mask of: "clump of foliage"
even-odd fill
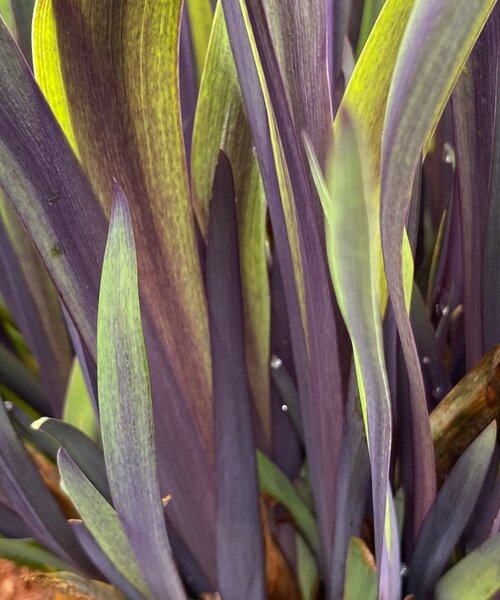
[[[82,598],[179,599],[185,598],[398,600],[402,597],[485,600],[500,592],[500,478],[496,421],[500,412],[500,296],[497,256],[500,249],[500,121],[497,117],[500,16],[495,0],[36,0],[2,0],[0,28],[0,555],[37,568],[50,590],[76,590]]]

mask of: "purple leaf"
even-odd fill
[[[435,585],[445,568],[453,549],[462,533],[473,510],[489,466],[495,444],[497,429],[494,421],[490,426],[471,444],[453,468],[440,490],[423,523],[409,568],[408,591],[418,597],[426,598],[431,595]]]
[[[346,79],[343,72],[343,64],[344,46],[347,33],[352,0],[326,0],[326,23],[327,57],[329,78],[333,109],[333,113],[335,114],[342,98],[345,88]]]
[[[97,307],[100,272],[106,239],[106,220],[95,195],[34,80],[15,43],[4,25],[0,22],[0,185],[15,207],[43,259],[85,347],[94,362],[96,355],[96,335]],[[155,403],[155,422],[157,433],[159,465],[164,492],[174,493],[179,500],[171,506],[172,519],[192,551],[212,576],[214,571],[212,554],[214,509],[213,474],[204,444],[190,409],[180,389],[147,305],[144,316]],[[189,502],[192,509],[191,514],[182,509],[183,502]],[[179,440],[178,431],[185,434]],[[53,250],[57,246],[58,250],[55,257]],[[185,456],[191,456],[187,465]]]
[[[0,344],[0,382],[9,389],[30,404],[32,408],[40,413],[44,413],[48,408],[50,411],[50,402],[44,390],[37,379],[15,355],[7,349],[4,345]]]
[[[483,335],[491,339],[491,332],[488,332],[488,314],[482,315],[482,302],[489,308],[491,290],[485,281],[487,295],[483,298],[483,243],[488,211],[488,188],[493,149],[493,143],[497,89],[497,71],[500,46],[500,6],[496,6],[493,11],[473,51],[452,95],[452,110],[454,130],[459,202],[461,214],[462,242],[462,255],[464,275],[464,302],[466,361],[467,370],[473,367],[483,355],[485,350]],[[487,263],[493,259],[490,254],[484,257],[485,264],[491,278],[491,268]],[[494,258],[495,268],[498,263]],[[483,323],[486,327],[483,333]]]
[[[55,500],[43,483],[34,464],[29,458],[9,419],[8,415],[2,402],[0,402],[0,490],[11,506],[25,522],[26,526],[37,540],[65,560],[74,565],[77,570],[92,573],[93,569],[89,563]]]
[[[70,520],[71,526],[83,548],[98,570],[106,577],[109,582],[125,594],[127,599],[134,600],[144,600],[144,596],[119,572],[94,539],[81,520]]]
[[[99,273],[106,235],[106,222],[93,192],[78,163],[35,82],[14,41],[1,21],[0,24],[0,185],[15,207],[44,261],[86,345],[95,356],[95,334]]]
[[[337,331],[330,284],[321,240],[323,236],[318,199],[309,172],[302,139],[296,130],[288,103],[286,90],[274,50],[262,5],[257,1],[247,2],[254,33],[245,20],[241,4],[223,0],[224,13],[248,116],[259,160],[260,168],[268,204],[287,303],[306,446],[317,513],[323,537],[324,566],[330,563],[333,528],[335,480],[339,455],[343,412],[342,375],[338,360]],[[298,294],[294,274],[294,267],[282,204],[265,98],[252,50],[252,36],[255,34],[282,144],[295,200],[295,211],[299,228],[300,252],[303,268],[308,327],[309,357],[306,348]]]
[[[1,211],[4,223],[0,222],[0,268],[4,275],[1,279],[0,289],[8,307],[39,365],[45,392],[45,398],[51,400],[44,407],[44,413],[61,417],[70,364],[71,352],[67,334],[57,295],[36,252],[22,227],[17,220],[17,215],[12,213],[12,206],[3,206]]]
[[[111,495],[107,478],[104,457],[101,449],[86,435],[74,426],[59,420],[44,417],[32,423],[31,427],[38,432],[42,432],[41,435],[45,435],[56,442],[58,446],[62,446],[70,457],[94,486],[107,501],[111,503]]]
[[[207,294],[210,322],[214,395],[217,489],[217,516],[216,535],[218,588],[223,598],[249,597],[265,599],[263,544],[259,513],[259,498],[255,458],[255,449],[251,424],[250,398],[244,351],[243,321],[234,184],[230,164],[221,151],[215,176],[209,212],[207,249]]]
[[[325,162],[331,133],[332,113],[328,75],[327,51],[326,8],[325,0],[267,0],[263,4],[269,24],[272,41],[288,93],[295,126],[297,131],[306,133],[322,166]],[[338,62],[343,48],[343,38],[340,38],[340,56],[336,55],[338,75],[340,71]],[[337,12],[345,11],[344,2],[335,2]],[[335,27],[342,28],[342,23],[337,23],[337,13]],[[251,15],[253,10],[249,5],[249,11]]]
[[[432,443],[425,399],[425,390],[416,347],[405,302],[403,282],[403,264],[402,247],[404,230],[410,204],[414,174],[427,138],[440,117],[462,68],[494,4],[494,0],[447,0],[437,3],[432,0],[422,0],[414,5],[399,50],[388,98],[382,144],[381,201],[381,233],[387,282],[409,376],[412,404],[413,440],[415,447],[415,488],[414,523],[416,533],[435,496],[435,484]]]
[[[346,425],[343,433],[342,448],[338,473],[337,496],[337,515],[330,573],[330,581],[331,598],[341,598],[344,587],[345,568],[349,546],[352,537],[361,535],[362,524],[370,491],[370,464],[363,422],[359,406],[359,397],[353,371],[346,409]]]

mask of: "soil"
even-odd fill
[[[47,590],[47,587],[29,580],[29,576],[32,572],[28,567],[21,567],[7,560],[0,558],[0,596],[1,600],[64,600],[69,596]]]

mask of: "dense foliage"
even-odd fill
[[[264,600],[488,599],[500,593],[500,458],[496,422],[500,414],[500,139],[499,101],[500,11],[494,0],[46,0],[0,0],[0,303],[0,555],[42,571],[50,589],[78,592],[82,598],[179,600],[193,597]]]

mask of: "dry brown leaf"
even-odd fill
[[[79,514],[68,496],[62,490],[60,486],[60,479],[59,472],[56,465],[50,461],[41,453],[30,444],[26,444],[26,449],[30,457],[34,462],[45,485],[51,493],[59,505],[66,518],[71,519],[79,518]]]
[[[435,450],[436,468],[438,480],[441,483],[462,454],[477,436],[495,419],[499,419],[500,415],[500,344],[489,352],[481,360],[447,395],[439,404],[430,415],[431,427]]]
[[[266,571],[266,597],[270,600],[300,600],[301,596],[296,579],[290,567],[279,546],[276,542],[271,532],[268,511],[265,501],[262,497],[260,501],[262,527],[263,531],[264,547]]]

